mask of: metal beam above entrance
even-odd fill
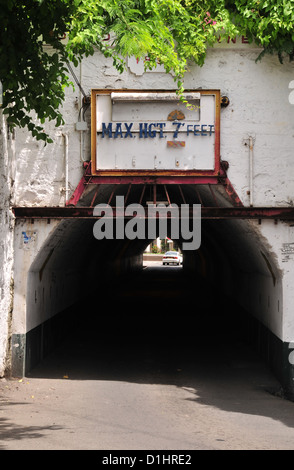
[[[201,207],[201,219],[214,220],[225,220],[240,219],[257,220],[268,219],[277,220],[294,221],[294,207],[246,207]],[[13,207],[13,213],[17,219],[97,219],[101,217],[93,215],[93,207],[69,207]],[[132,217],[123,215],[125,210],[113,207],[113,217],[122,216],[127,219]],[[145,206],[145,217],[148,217],[147,209]],[[190,218],[194,214],[190,208]]]

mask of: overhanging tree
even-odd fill
[[[114,65],[119,72],[124,71],[126,56],[134,56],[139,59],[147,55],[150,59],[144,66],[154,68],[159,60],[167,72],[173,71],[179,96],[183,93],[183,78],[189,60],[202,67],[205,60],[207,48],[223,38],[244,34],[253,42],[263,47],[264,52],[277,53],[281,62],[286,54],[292,61],[294,56],[294,5],[292,0],[271,1],[267,0],[205,0],[201,1],[187,0],[0,0],[0,78],[3,88],[3,108],[10,126],[27,127],[35,138],[52,142],[42,126],[46,120],[53,120],[57,127],[64,122],[60,110],[65,97],[65,88],[71,84],[68,72],[68,63],[78,64],[83,57],[91,55],[98,49],[107,57],[112,58]],[[112,41],[104,41],[110,35]],[[67,41],[62,40],[66,32]]]

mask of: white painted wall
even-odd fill
[[[10,344],[8,343],[11,330],[11,323],[13,300],[13,240],[14,220],[11,210],[11,200],[13,199],[14,183],[14,144],[13,135],[9,133],[1,110],[0,111],[0,202],[0,226],[1,230],[0,251],[0,264],[1,268],[0,273],[0,377],[3,375],[8,364],[6,362],[6,353]]]
[[[42,251],[42,261],[39,265],[38,274],[39,278],[43,264],[45,268],[47,257],[49,256],[52,246],[52,242],[48,243],[51,235],[55,233],[55,238],[58,237],[58,231],[55,231],[60,222],[55,220],[48,224],[46,220],[39,220],[35,225],[29,221],[19,220],[15,225],[14,238],[14,297],[12,327],[12,333],[23,334],[35,326],[34,322],[38,324],[44,321],[44,317],[43,310],[39,308],[39,318],[31,321],[27,318],[27,314],[30,310],[31,306],[27,304],[28,298],[27,293],[29,273],[30,269],[33,269],[33,264],[38,254]],[[41,305],[42,293],[36,289],[36,294],[29,297],[32,303],[38,302],[38,307]],[[38,285],[41,287],[40,279]]]
[[[273,222],[267,221],[262,222],[262,233],[268,241],[276,258],[276,261],[281,273],[282,289],[282,308],[280,303],[278,312],[276,301],[272,296],[273,288],[267,293],[271,298],[272,302],[271,305],[270,316],[273,327],[272,331],[275,331],[274,327],[280,318],[282,322],[282,330],[278,336],[286,342],[292,342],[294,338],[294,311],[293,313],[294,299],[293,283],[294,275],[294,228],[293,224],[287,224],[280,221],[276,226]]]
[[[286,63],[281,65],[275,56],[265,56],[261,62],[255,63],[259,50],[242,43],[238,40],[236,44],[219,45],[208,51],[206,62],[202,68],[192,65],[185,78],[185,88],[221,89],[221,94],[229,97],[230,105],[221,111],[221,158],[229,162],[228,175],[244,205],[250,205],[248,191],[250,187],[248,137],[253,137],[253,204],[257,206],[285,206],[293,204],[294,192],[294,161],[293,157],[294,131],[294,107],[291,98],[289,84],[294,78],[294,64]],[[86,114],[89,130],[84,132],[76,131],[75,125],[79,118],[81,95],[76,85],[76,91],[68,90],[64,110],[65,125],[57,129],[51,124],[46,127],[55,143],[45,146],[31,138],[25,130],[17,129],[14,140],[8,145],[4,137],[6,131],[1,123],[1,176],[3,183],[0,187],[3,208],[1,216],[2,243],[0,247],[0,262],[5,267],[0,279],[1,297],[0,338],[0,376],[3,370],[9,325],[10,283],[14,258],[14,276],[16,280],[14,306],[14,332],[23,333],[25,321],[22,311],[25,302],[26,274],[30,264],[26,260],[27,254],[18,242],[22,237],[20,224],[15,231],[15,244],[13,249],[13,222],[9,214],[9,205],[30,206],[61,206],[65,204],[65,132],[68,136],[69,148],[69,196],[73,192],[83,173],[82,161],[90,159],[90,110]],[[283,340],[294,340],[294,323],[291,310],[294,300],[292,290],[293,277],[292,254],[287,262],[284,258],[283,247],[294,242],[293,228],[287,224],[268,222],[253,228],[254,237],[263,237],[280,273],[279,292],[270,302],[269,313],[264,318],[265,306],[256,311],[256,300],[260,294],[255,288],[257,284],[263,287],[262,297],[267,298],[272,291],[270,277],[265,279],[262,275],[250,276],[248,280],[253,297],[248,298],[244,289],[243,299],[259,318],[265,322]],[[112,66],[112,62],[97,53],[92,57],[86,58],[76,72],[87,95],[94,88],[119,89],[175,89],[173,75],[166,75],[161,69],[143,74],[142,64],[130,59],[126,72],[120,75]],[[42,237],[43,243],[53,226],[45,228]],[[15,149],[15,170],[12,150],[7,150],[11,143]],[[15,181],[13,189],[11,173]],[[279,299],[279,313],[276,307]]]
[[[229,45],[219,45],[208,51],[206,62],[202,68],[193,65],[185,77],[185,88],[221,89],[221,95],[227,95],[231,101],[229,107],[221,110],[221,157],[230,163],[228,175],[245,205],[249,205],[249,158],[248,137],[252,135],[254,144],[254,162],[253,201],[255,205],[264,206],[293,204],[294,173],[292,171],[292,151],[294,139],[294,106],[289,103],[290,84],[294,77],[294,66],[291,62],[281,65],[275,56],[265,56],[261,62],[255,63],[259,51],[248,45],[236,43]],[[90,122],[88,131],[83,132],[83,146],[81,146],[81,132],[75,130],[75,125],[79,118],[80,92],[76,86],[76,92],[68,88],[64,111],[65,125],[57,129],[52,124],[47,127],[54,140],[53,144],[47,146],[30,138],[25,130],[18,129],[16,133],[16,151],[17,159],[15,204],[20,205],[64,205],[65,169],[63,132],[68,133],[70,158],[69,165],[69,177],[70,191],[74,190],[82,173],[81,159],[90,160]],[[173,77],[162,72],[150,72],[143,74],[140,66],[130,61],[131,66],[121,75],[112,67],[111,61],[98,53],[83,61],[81,72],[76,69],[76,75],[81,76],[83,90],[90,95],[91,88],[124,89],[174,89]],[[90,111],[86,111],[87,120],[90,120]]]

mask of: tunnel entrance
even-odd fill
[[[207,374],[213,373],[216,367],[228,367],[241,363],[251,367],[254,355],[244,334],[243,313],[238,305],[228,297],[220,297],[216,287],[212,290],[212,286],[200,277],[195,278],[183,268],[175,266],[165,267],[161,265],[153,266],[149,264],[137,272],[118,277],[97,296],[93,293],[71,307],[68,311],[68,328],[62,340],[50,354],[28,372],[27,376],[36,377],[72,378],[76,380],[85,379],[150,381],[179,381],[182,370],[191,374],[199,368],[205,368]]]
[[[26,374],[66,376],[74,378],[109,377],[114,373],[137,374],[143,371],[154,374],[159,370],[175,374],[185,366],[192,371],[196,364],[209,370],[219,364],[232,364],[239,360],[245,361],[254,354],[247,344],[257,345],[266,360],[272,327],[277,333],[282,326],[277,313],[282,307],[280,274],[271,255],[269,247],[258,231],[258,221],[206,219],[201,223],[201,246],[196,250],[183,251],[184,259],[182,268],[144,267],[142,253],[150,240],[98,240],[93,237],[93,219],[72,219],[62,221],[45,242],[31,266],[28,278],[27,317]],[[215,204],[216,195],[220,204],[224,203],[223,193],[212,193],[209,187],[197,188],[186,186],[184,194],[176,188],[168,194],[178,194],[181,199],[172,198],[177,202],[201,203],[205,208]],[[96,202],[109,202],[113,197],[113,187],[103,188]],[[87,208],[96,195],[89,193],[83,203]],[[150,194],[145,193],[146,200],[151,199],[153,188],[149,188]],[[118,193],[129,189],[120,187]],[[142,188],[138,188],[138,194],[142,195]],[[183,240],[178,239],[180,248]]]
[[[114,390],[119,382],[132,384],[167,385],[190,390],[192,400],[195,393],[201,403],[209,403],[213,396],[225,396],[225,401],[234,403],[249,390],[258,390],[263,393],[278,393],[281,387],[244,334],[245,321],[239,305],[230,298],[226,298],[202,278],[193,276],[182,267],[174,266],[168,267],[153,263],[144,264],[140,271],[119,277],[98,296],[99,291],[85,296],[84,300],[69,309],[68,327],[61,343],[56,346],[53,351],[27,373],[27,378],[43,378],[78,381],[99,381],[103,384],[107,381]]]

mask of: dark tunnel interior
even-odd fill
[[[68,374],[72,377],[110,377],[114,374],[137,374],[147,369],[173,371],[181,370],[183,363],[212,365],[219,361],[229,364],[239,354],[248,355],[248,347],[256,335],[250,309],[257,296],[262,299],[272,287],[272,276],[263,255],[265,250],[263,243],[254,232],[254,227],[246,221],[216,220],[201,220],[201,243],[199,249],[183,251],[183,266],[149,266],[143,259],[143,253],[151,239],[109,239],[97,240],[93,235],[93,219],[62,221],[57,230],[47,242],[31,266],[29,281],[31,295],[28,301],[29,320],[38,323],[38,315],[47,313],[49,318],[42,326],[42,343],[31,341],[32,351],[28,351],[27,373],[31,375]],[[193,189],[185,187],[185,198],[190,204],[199,202],[199,197],[188,196]],[[211,197],[210,191],[202,191],[201,205],[206,197]],[[109,200],[109,191],[102,199],[102,203]],[[176,242],[181,249],[184,240],[180,238]],[[151,198],[152,189],[146,197]],[[182,200],[173,198],[178,204]],[[30,331],[39,329],[38,325]],[[161,196],[157,193],[158,202]]]

